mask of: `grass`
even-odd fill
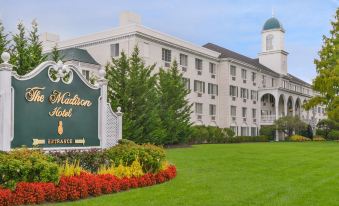
[[[149,206],[200,205],[206,206],[231,205],[241,206],[268,205],[276,206],[285,205],[300,206],[325,205],[323,206],[339,205],[339,142],[309,142],[307,143],[262,143],[211,145],[198,145],[191,148],[169,149],[167,153],[169,160],[177,166],[178,176],[170,182],[146,188],[136,189],[125,192],[97,197],[74,202],[54,204],[58,206],[73,205],[77,206],[94,205]]]

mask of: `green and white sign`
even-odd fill
[[[121,135],[121,112],[114,113],[107,102],[107,82],[104,78],[105,73],[102,68],[99,72],[100,77],[96,85],[92,85],[83,77],[75,66],[52,62],[45,62],[30,73],[24,76],[19,76],[11,71],[11,65],[7,63],[1,64],[0,71],[0,80],[8,77],[11,84],[9,88],[10,96],[0,96],[0,109],[9,109],[10,112],[0,113],[0,117],[7,120],[4,121],[0,120],[0,135],[4,135],[9,134],[10,148],[15,148],[24,146],[31,147],[39,147],[52,149],[83,148],[89,147],[94,148],[104,148],[116,144]],[[0,144],[1,150],[6,150],[6,137],[0,136],[0,139],[3,145]],[[7,124],[11,128],[6,128],[5,121],[10,122],[12,124]],[[10,103],[10,107],[6,107],[6,102]],[[5,85],[2,89],[0,82],[0,89],[5,90]],[[10,77],[7,75],[10,71]]]

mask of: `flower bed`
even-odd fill
[[[106,174],[101,175],[82,172],[80,175],[67,177],[62,175],[58,184],[39,182],[19,182],[14,190],[0,188],[0,206],[31,204],[38,204],[46,202],[52,202],[71,201],[86,198],[90,196],[98,196],[104,194],[108,194],[128,190],[132,188],[144,187],[162,183],[174,178],[176,175],[176,166],[171,165],[164,169],[154,174],[150,173],[147,173],[139,177],[122,178],[118,178],[114,175]]]

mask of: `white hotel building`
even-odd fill
[[[191,121],[198,125],[211,125],[221,127],[228,127],[234,130],[238,136],[258,135],[260,127],[273,124],[274,120],[285,115],[298,115],[302,119],[314,126],[316,122],[326,117],[323,107],[316,107],[311,111],[304,111],[301,105],[314,95],[311,85],[288,73],[287,55],[284,46],[284,39],[285,31],[279,21],[273,17],[266,21],[261,32],[262,46],[258,58],[251,58],[211,43],[200,46],[191,43],[141,25],[140,17],[132,13],[126,12],[121,14],[119,27],[106,31],[96,33],[68,40],[60,41],[58,35],[47,33],[42,35],[43,39],[44,51],[48,52],[56,45],[65,52],[65,61],[71,62],[78,65],[85,76],[95,75],[99,68],[110,61],[112,57],[117,58],[122,50],[129,55],[133,52],[134,47],[138,46],[145,63],[149,65],[156,63],[157,67],[169,67],[173,60],[177,60],[187,86],[191,91],[188,97],[193,106]],[[276,140],[284,138],[280,133]]]

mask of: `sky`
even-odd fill
[[[316,74],[314,59],[318,57],[317,53],[321,48],[323,35],[328,36],[331,28],[330,22],[334,17],[335,12],[339,4],[339,0],[207,0],[203,1],[195,0],[174,0],[170,1],[160,0],[81,0],[0,0],[0,17],[7,32],[15,33],[17,23],[22,20],[28,29],[33,19],[38,21],[40,33],[49,32],[59,34],[62,41],[63,40],[110,29],[118,26],[119,14],[124,11],[130,11],[140,15],[144,26],[166,33],[201,46],[207,42],[214,43],[252,58],[257,58],[261,48],[261,29],[266,20],[272,16],[272,7],[275,15],[282,24],[285,30],[285,50],[289,52],[288,61],[288,72],[308,82],[312,81]]]

